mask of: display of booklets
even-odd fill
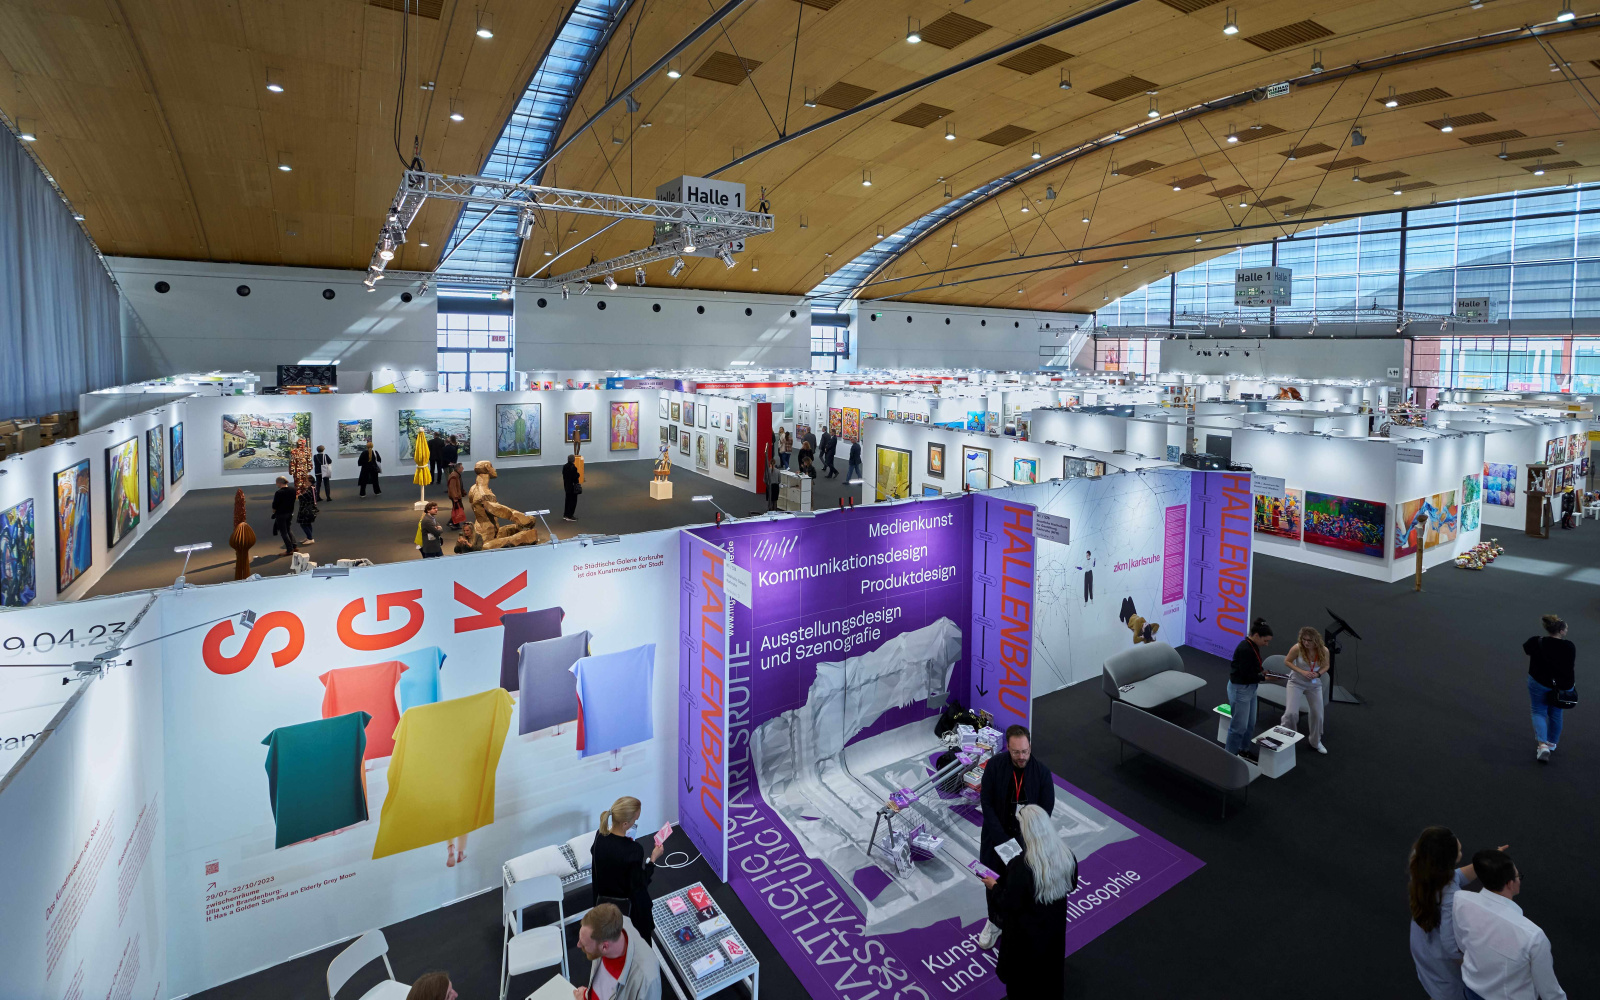
[[[696,885],[688,888],[688,896],[690,904],[697,909],[701,909],[713,906],[713,901],[708,892],[702,886]]]
[[[723,930],[728,929],[731,925],[726,916],[719,914],[709,919],[703,920],[698,925],[699,932],[706,937],[711,937]]]
[[[722,940],[721,947],[731,963],[736,963],[748,957],[750,953],[738,936],[730,935]]]
[[[688,906],[681,897],[675,895],[667,898],[666,903],[670,911],[676,914],[682,914],[688,912]]]
[[[697,935],[695,929],[689,926],[684,926],[679,928],[675,933],[676,936],[681,943],[687,944],[694,940]]]
[[[1272,750],[1280,750],[1302,739],[1304,735],[1295,730],[1280,725],[1275,726],[1256,737],[1253,742]]]
[[[1022,848],[1017,843],[1014,838],[1003,843],[996,845],[995,850],[1001,859],[1003,863],[1009,864],[1014,858],[1022,854]]]
[[[727,964],[727,959],[725,959],[721,951],[713,951],[692,962],[692,968],[697,978],[703,978],[717,971]]]

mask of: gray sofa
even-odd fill
[[[1222,811],[1225,819],[1229,792],[1245,789],[1245,801],[1248,801],[1248,787],[1260,774],[1259,768],[1209,739],[1192,732],[1124,702],[1113,702],[1111,716],[1111,732],[1119,741],[1119,756],[1123,747],[1131,746],[1194,778],[1219,790],[1222,794]]]
[[[1140,709],[1150,709],[1194,692],[1197,708],[1198,691],[1206,685],[1203,678],[1184,672],[1182,658],[1175,649],[1165,642],[1137,644],[1108,658],[1103,665],[1102,690],[1112,702],[1123,701]]]

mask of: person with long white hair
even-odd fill
[[[1049,814],[1037,804],[1026,804],[1018,810],[1023,852],[1007,864],[1000,883],[1005,932],[1000,939],[997,973],[1011,998],[1060,997],[1064,995],[1065,934],[1067,919],[1067,897],[1078,888],[1077,859],[1051,821]]]

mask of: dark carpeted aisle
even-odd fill
[[[1368,704],[1331,706],[1325,757],[1302,751],[1297,768],[1279,780],[1258,779],[1246,803],[1220,819],[1216,794],[1136,754],[1120,765],[1098,680],[1044,697],[1035,706],[1036,754],[1063,777],[1207,862],[1206,867],[1069,958],[1067,995],[1076,998],[1240,998],[1282,993],[1304,998],[1422,997],[1408,952],[1404,865],[1410,844],[1422,826],[1442,822],[1457,831],[1469,851],[1508,842],[1526,877],[1521,905],[1552,939],[1557,974],[1572,996],[1583,996],[1600,977],[1600,957],[1580,943],[1598,867],[1588,851],[1600,822],[1593,710],[1570,712],[1556,763],[1534,764],[1520,644],[1552,610],[1569,618],[1582,663],[1600,631],[1600,573],[1585,569],[1600,560],[1600,526],[1589,524],[1544,542],[1501,531],[1510,556],[1481,573],[1442,567],[1427,573],[1422,594],[1268,557],[1256,560],[1254,607],[1279,634],[1270,652],[1285,652],[1300,624],[1323,626],[1331,607],[1363,634],[1359,691]],[[496,996],[499,941],[496,891],[388,928],[396,974],[407,980],[433,967],[451,970],[463,998]],[[203,994],[209,1000],[321,995],[330,949]],[[805,996],[730,890],[712,890],[763,963],[762,994],[783,1000]],[[1225,662],[1185,649],[1185,663],[1209,680],[1197,710],[1184,701],[1166,714],[1197,732],[1215,735],[1211,706],[1224,699]],[[709,876],[700,863],[656,876],[657,893]],[[510,995],[524,998],[544,976],[516,980]]]
[[[561,466],[502,469],[491,484],[500,502],[519,511],[550,509],[546,519],[561,539],[583,533],[618,535],[709,522],[716,513],[710,504],[692,502],[692,496],[710,494],[727,513],[740,516],[766,511],[765,498],[675,466],[672,476],[674,498],[654,501],[648,495],[654,460],[588,463],[575,523],[564,522]],[[171,585],[183,567],[183,557],[171,551],[175,545],[211,540],[214,548],[195,555],[186,578],[191,585],[232,581],[234,556],[226,543],[232,531],[233,487],[190,491],[120,558],[86,596],[100,596]],[[408,475],[383,477],[381,493],[360,497],[354,479],[333,482],[333,502],[321,501],[314,527],[316,542],[304,549],[317,564],[361,556],[380,563],[420,559],[413,541],[419,515],[412,509],[420,491]],[[289,564],[281,543],[272,536],[271,501],[275,486],[244,487],[249,522],[257,537],[251,560],[252,571],[267,576],[287,573]],[[861,486],[847,487],[842,460],[838,478],[814,480],[813,508],[833,508],[850,492],[859,500]],[[440,525],[447,523],[451,509],[442,484],[427,486],[426,497],[440,503]],[[445,553],[450,558],[456,534],[446,526]],[[463,487],[472,487],[475,477],[469,465],[463,475]],[[296,523],[295,539],[305,537]]]

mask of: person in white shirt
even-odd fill
[[[1550,943],[1543,931],[1526,917],[1512,898],[1520,892],[1521,876],[1510,856],[1502,850],[1482,850],[1473,855],[1473,868],[1484,889],[1479,892],[1457,891],[1453,900],[1454,929],[1463,956],[1462,978],[1468,1000],[1566,1000],[1567,995],[1555,979]]]

